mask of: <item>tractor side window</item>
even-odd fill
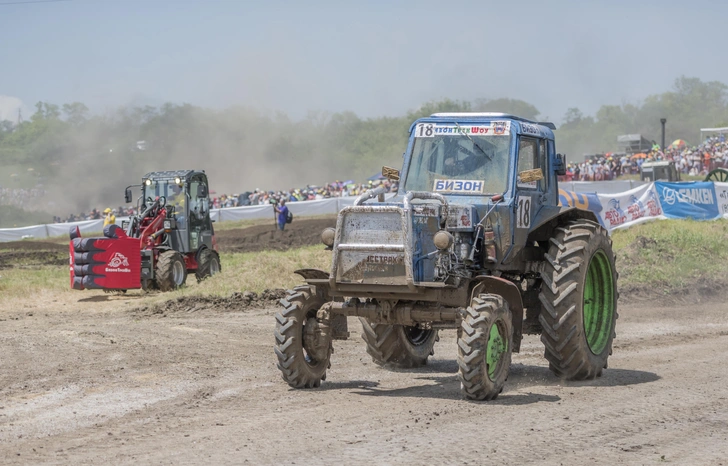
[[[544,179],[539,182],[539,186],[543,192],[548,189],[548,178],[547,173],[549,173],[548,168],[548,155],[547,144],[546,140],[540,140],[539,161],[539,167],[541,168],[544,175]]]
[[[207,214],[208,208],[208,203],[206,198],[198,197],[199,186],[205,184],[199,180],[193,180],[190,184],[190,215],[196,217],[200,221],[204,220]]]
[[[523,172],[539,168],[538,153],[538,142],[536,139],[525,137],[521,137],[519,142],[518,163],[518,171],[519,175],[517,185],[521,188],[536,188],[539,184],[534,181],[525,181],[521,180],[520,175]]]

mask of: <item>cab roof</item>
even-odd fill
[[[442,113],[435,113],[431,115],[431,118],[444,118],[455,119],[459,118],[476,119],[484,118],[485,119],[499,118],[510,119],[527,123],[544,126],[552,130],[556,129],[555,123],[547,122],[539,122],[509,114],[493,112],[444,112]]]
[[[421,118],[412,123],[409,129],[411,134],[417,123],[422,122],[442,123],[453,122],[473,122],[499,120],[509,120],[514,123],[515,131],[518,133],[531,135],[540,133],[541,135],[550,139],[554,138],[552,130],[556,130],[556,126],[550,122],[540,122],[505,113],[487,112],[444,112],[432,114],[428,117]]]
[[[178,177],[183,180],[187,181],[195,174],[200,173],[204,174],[204,170],[178,170],[174,171],[160,171],[147,173],[143,178],[144,180],[149,179],[157,180],[164,179],[174,179]]]

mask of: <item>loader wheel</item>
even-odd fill
[[[221,271],[220,259],[217,252],[208,248],[204,248],[200,253],[197,270],[195,271],[195,275],[198,282],[200,282],[204,279],[215,275]]]
[[[187,277],[187,273],[185,263],[181,254],[176,251],[165,251],[160,254],[156,267],[156,283],[160,290],[164,292],[174,290],[184,285]]]
[[[542,275],[543,281],[539,297],[543,306],[539,320],[543,328],[541,339],[545,346],[545,357],[549,360],[551,370],[559,377],[570,380],[582,380],[593,379],[601,375],[602,369],[607,367],[607,359],[611,353],[617,316],[617,277],[612,242],[605,229],[595,222],[581,219],[573,221],[557,229],[546,258]]]
[[[365,318],[360,318],[363,328],[362,337],[367,345],[367,352],[375,363],[381,366],[397,369],[403,369],[420,367],[425,365],[429,356],[434,354],[434,345],[439,339],[437,330],[425,329],[418,326],[411,326],[380,324],[372,323]]]
[[[286,298],[279,300],[284,309],[276,313],[275,345],[274,349],[278,359],[277,365],[281,372],[283,378],[292,388],[312,388],[319,387],[322,380],[325,380],[332,350],[331,337],[322,335],[316,316],[318,310],[324,304],[324,300],[317,294],[314,286],[303,285],[288,291]]]
[[[513,343],[513,333],[512,316],[507,303],[499,295],[481,294],[477,297],[474,297],[470,306],[466,309],[465,316],[458,331],[458,354],[457,358],[462,393],[465,398],[473,400],[493,400],[499,395],[508,377]]]

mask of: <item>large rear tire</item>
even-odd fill
[[[200,282],[207,278],[215,275],[221,272],[220,258],[217,252],[208,248],[205,248],[200,251],[198,262],[198,267],[195,273],[197,281]]]
[[[321,383],[326,377],[326,372],[329,366],[332,347],[330,335],[327,339],[318,331],[317,312],[324,303],[324,299],[317,295],[315,287],[304,285],[288,291],[286,298],[279,300],[284,309],[276,313],[275,345],[274,350],[278,359],[278,367],[284,380],[293,388],[312,388],[319,387]]]
[[[543,306],[539,320],[543,328],[541,339],[545,346],[545,356],[550,364],[550,368],[557,376],[569,380],[585,380],[597,378],[607,366],[607,359],[611,353],[617,316],[617,278],[612,243],[606,230],[597,223],[581,219],[572,221],[557,229],[556,234],[552,239],[542,275],[543,280],[539,297]]]
[[[411,326],[380,324],[372,323],[365,318],[360,318],[363,328],[362,337],[367,345],[367,352],[375,363],[381,366],[396,369],[404,369],[420,367],[426,365],[428,357],[434,354],[434,345],[439,339],[437,330],[421,328],[417,326]]]
[[[473,299],[471,304],[466,310],[465,316],[458,331],[458,353],[457,360],[462,393],[466,399],[477,400],[493,400],[500,394],[508,377],[513,345],[513,333],[512,316],[507,304],[501,296],[490,294],[481,294]]]
[[[161,291],[165,292],[174,290],[183,286],[186,281],[187,276],[187,272],[184,260],[180,252],[168,250],[161,253],[156,266],[155,280],[157,285]]]

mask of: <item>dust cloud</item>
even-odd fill
[[[243,107],[215,110],[186,105],[167,105],[157,108],[121,108],[103,116],[93,117],[69,130],[67,136],[54,153],[45,184],[51,199],[47,211],[59,215],[88,211],[92,208],[116,207],[123,204],[124,187],[140,183],[143,175],[151,171],[191,169],[205,170],[210,181],[210,188],[218,194],[237,194],[258,189],[279,191],[355,178],[362,181],[379,169],[376,163],[362,166],[341,139],[344,128],[333,129],[337,124],[329,114],[312,112],[300,121],[294,121],[282,113],[269,114]],[[406,145],[406,132],[402,132],[399,155]]]

